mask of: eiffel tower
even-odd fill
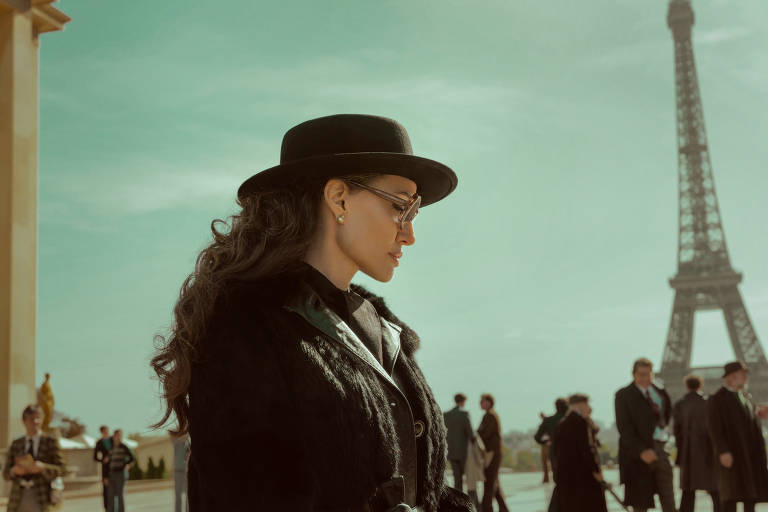
[[[731,266],[715,190],[691,38],[691,29],[694,22],[694,14],[689,0],[670,0],[667,21],[674,40],[679,189],[678,272],[669,282],[675,293],[670,324],[659,377],[664,381],[673,400],[685,394],[684,375],[694,372],[704,377],[704,392],[714,392],[721,384],[722,367],[690,368],[691,361],[695,312],[702,310],[722,310],[735,357],[745,362],[750,368],[749,388],[758,401],[768,401],[768,363],[750,319],[738,288],[743,276]]]

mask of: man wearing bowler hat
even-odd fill
[[[741,361],[733,361],[724,366],[724,385],[708,400],[708,427],[713,444],[717,461],[717,475],[724,512],[735,512],[737,501],[744,504],[743,512],[754,512],[756,502],[768,501],[768,469],[766,465],[766,449],[760,419],[768,417],[768,407],[757,407],[745,389],[748,378],[749,368]]]

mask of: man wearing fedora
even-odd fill
[[[708,401],[708,426],[717,462],[717,474],[723,512],[735,512],[737,502],[743,502],[744,512],[754,512],[756,502],[768,501],[768,469],[766,465],[766,450],[760,419],[768,417],[768,408],[756,406],[745,389],[748,378],[749,368],[740,360],[725,364],[723,374],[724,384]]]
[[[625,505],[631,506],[634,512],[641,512],[655,507],[654,494],[658,494],[663,512],[675,512],[675,506],[672,467],[665,446],[669,438],[668,426],[671,414],[671,401],[666,391],[653,383],[653,369],[651,361],[641,357],[634,362],[632,372],[633,382],[618,391],[615,396],[615,407],[616,423],[619,433],[619,462],[621,483],[625,484]]]

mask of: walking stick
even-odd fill
[[[625,511],[630,512],[629,508],[625,506],[623,502],[615,492],[611,484],[607,482],[603,481],[601,481],[601,486],[610,493],[621,506]]]

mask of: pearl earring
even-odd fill
[[[344,216],[342,215],[340,216],[338,216],[337,219],[336,218],[338,224],[344,224]]]

